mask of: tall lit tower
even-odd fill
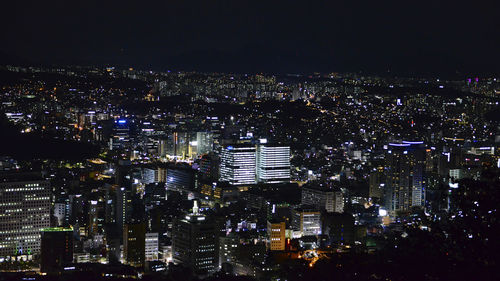
[[[233,185],[256,184],[256,148],[252,145],[235,145],[233,146],[227,146],[222,148],[221,156],[220,175],[220,181],[228,182]]]
[[[213,272],[217,270],[218,266],[218,241],[216,224],[205,216],[199,213],[198,207],[196,201],[193,209],[193,213],[176,219],[173,224],[172,235],[173,233],[172,241],[173,261],[178,264],[190,265],[196,271]]]
[[[30,255],[39,253],[41,240],[40,231],[50,226],[50,209],[51,205],[50,194],[50,185],[48,181],[39,180],[31,181],[20,179],[14,179],[0,183],[0,257],[4,257],[15,255]]]
[[[257,167],[256,174],[258,182],[267,183],[290,183],[290,146],[272,145],[268,145],[262,142],[257,149]]]
[[[385,187],[385,205],[389,212],[394,215],[398,211],[409,211],[413,207],[420,207],[424,205],[425,199],[425,180],[424,176],[425,160],[425,151],[423,142],[412,142],[404,141],[401,143],[393,143],[389,144],[386,159],[386,163],[387,175]]]

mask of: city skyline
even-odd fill
[[[466,3],[435,1],[276,1],[168,0],[153,2],[125,1],[57,1],[9,2],[2,5],[0,59],[0,281],[136,280],[153,281],[269,281],[338,280],[353,281],[395,280],[400,281],[497,280],[500,251],[498,208],[500,204],[500,95],[498,3],[482,1]]]

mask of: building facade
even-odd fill
[[[257,182],[266,183],[290,183],[290,147],[288,146],[270,145],[262,144],[257,147],[256,165],[257,171],[256,169]]]
[[[15,255],[35,255],[40,253],[40,246],[41,240],[40,231],[50,226],[50,210],[51,206],[50,193],[50,186],[49,181],[22,181],[0,182],[0,257],[5,258]]]
[[[227,146],[223,148],[221,152],[220,177],[220,181],[227,182],[233,185],[256,184],[256,148],[252,145],[235,145],[233,146]]]

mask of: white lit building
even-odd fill
[[[159,244],[158,233],[146,233],[145,240],[145,260],[147,261],[151,261],[158,260],[159,258]]]
[[[220,177],[220,181],[227,182],[233,185],[256,184],[256,148],[252,145],[235,145],[233,146],[227,146],[222,149],[221,154]]]
[[[292,229],[297,230],[301,233],[301,236],[313,236],[321,234],[321,214],[319,210],[315,209],[309,209],[300,208],[293,210],[292,217]]]
[[[256,169],[257,182],[268,183],[290,183],[290,147],[288,146],[270,145],[260,144],[257,149],[256,164],[257,170]]]
[[[4,259],[15,254],[20,255],[28,255],[39,254],[41,238],[40,233],[41,229],[50,227],[50,210],[51,206],[50,193],[50,185],[48,181],[22,181],[0,182],[0,259]]]

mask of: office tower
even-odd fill
[[[196,137],[197,151],[198,155],[201,155],[210,153],[213,149],[213,133],[211,132],[198,132],[196,133]]]
[[[167,140],[166,151],[166,155],[180,159],[184,159],[187,156],[188,152],[189,141],[188,134],[185,132],[179,132],[175,131],[168,135]]]
[[[321,234],[321,215],[320,211],[313,207],[303,206],[304,207],[294,209],[292,212],[292,228],[300,232],[302,236],[313,236]]]
[[[423,142],[410,142],[404,141],[401,143],[393,143],[389,144],[386,156],[386,169],[385,200],[386,209],[393,215],[401,211],[405,212],[410,211],[412,207],[420,207],[424,205],[425,185],[424,175],[425,163],[425,151]]]
[[[54,227],[52,228],[45,228],[41,230],[41,252],[40,271],[46,273],[55,273],[61,271],[64,266],[73,262],[73,227]]]
[[[116,120],[113,128],[113,132],[110,141],[110,150],[119,149],[128,147],[128,146],[130,139],[130,129],[128,123],[128,121],[124,119],[118,119],[120,120]]]
[[[143,223],[128,223],[124,225],[123,238],[123,254],[125,263],[135,267],[143,268],[145,259],[145,249],[146,229],[146,225]]]
[[[145,240],[145,260],[147,261],[151,261],[158,260],[159,258],[158,253],[159,255],[159,238],[158,233],[146,233]]]
[[[272,251],[284,251],[285,249],[285,231],[286,231],[285,227],[285,223],[284,221],[276,220],[271,220],[267,222],[267,231],[269,242],[269,249]]]
[[[233,185],[256,184],[256,150],[254,145],[235,145],[233,146],[229,146],[223,147],[221,152],[220,181],[228,182]]]
[[[14,255],[32,255],[39,254],[40,250],[40,230],[50,226],[50,185],[48,181],[39,180],[31,181],[23,181],[22,175],[20,178],[16,176],[10,177],[3,177],[6,181],[0,183],[0,257],[6,257]]]
[[[193,208],[193,213],[176,219],[173,224],[172,255],[174,263],[187,265],[192,267],[197,272],[213,272],[217,270],[218,266],[218,241],[216,224],[207,220],[206,216],[199,214],[196,202]]]
[[[344,209],[344,201],[342,192],[340,190],[336,190],[314,186],[306,186],[302,188],[302,195],[301,204],[314,206],[320,210],[324,210],[327,212],[331,212],[342,213]]]
[[[130,216],[130,202],[131,202],[129,193],[126,189],[125,187],[118,187],[116,191],[116,222],[119,229],[120,234],[124,232],[123,231],[125,224],[128,220]]]
[[[379,167],[370,173],[369,182],[369,197],[371,198],[382,199],[383,197],[383,193],[385,184],[384,175],[384,171],[383,167]]]
[[[229,235],[225,236],[219,238],[219,266],[222,266],[223,263],[233,263],[237,261],[237,254],[239,243],[239,238],[236,234],[232,233],[229,233]]]
[[[260,144],[257,149],[256,163],[257,167],[256,173],[258,182],[267,183],[290,183],[290,146],[285,146]]]

